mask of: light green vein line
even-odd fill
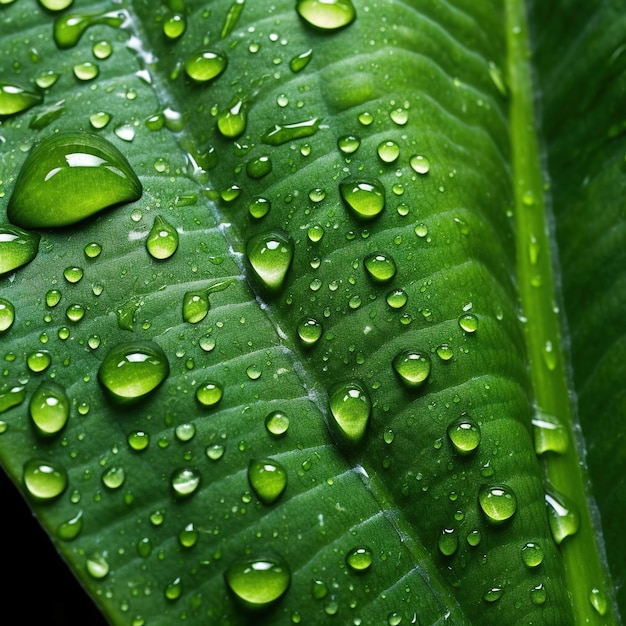
[[[618,624],[610,609],[605,616],[600,616],[589,602],[592,589],[601,589],[610,600],[611,589],[598,547],[599,531],[594,525],[585,472],[576,443],[576,415],[569,391],[561,318],[555,305],[558,301],[555,280],[555,265],[552,255],[550,225],[544,190],[544,180],[534,107],[529,34],[524,0],[506,0],[506,19],[508,54],[508,78],[511,95],[510,105],[511,135],[516,206],[517,268],[519,289],[525,322],[525,330],[536,408],[545,414],[558,417],[568,428],[570,441],[568,452],[559,455],[551,453],[544,455],[544,465],[547,479],[555,489],[575,502],[580,518],[580,527],[575,535],[566,538],[560,546],[565,566],[566,585],[571,598],[576,624],[607,625]]]

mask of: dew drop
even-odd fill
[[[203,407],[213,407],[223,398],[223,389],[220,384],[213,382],[204,383],[196,389],[196,399]]]
[[[29,90],[17,85],[0,81],[0,118],[14,115],[26,110],[42,102],[42,96],[34,91]]]
[[[124,21],[123,14],[116,12],[103,12],[105,13],[82,14],[75,14],[65,15],[56,19],[54,23],[53,38],[58,48],[63,49],[67,49],[76,46],[85,31],[91,26],[95,24],[104,24],[116,28],[120,27]]]
[[[541,605],[545,603],[547,599],[547,593],[543,583],[539,583],[531,589],[530,594],[531,602],[536,605]]]
[[[185,16],[177,13],[176,13],[169,16],[164,20],[162,28],[164,34],[168,39],[173,40],[179,39],[185,32],[187,27],[187,22]]]
[[[140,399],[154,390],[162,383],[169,374],[169,365],[166,355],[156,343],[145,341],[118,344],[108,352],[98,371],[98,378],[100,382],[110,393],[113,398],[121,402],[129,402]]]
[[[438,540],[438,548],[442,555],[447,556],[451,556],[458,550],[458,537],[454,529],[446,528],[442,530]]]
[[[373,560],[372,550],[367,546],[358,546],[351,549],[346,555],[345,559],[348,566],[352,571],[359,573],[365,572],[371,567]]]
[[[405,306],[408,300],[408,296],[404,290],[400,288],[393,290],[386,295],[386,301],[389,307],[393,309],[399,309]]]
[[[199,323],[201,321],[207,316],[210,306],[208,295],[206,292],[195,291],[185,292],[183,299],[182,313],[184,321],[193,324]]]
[[[474,529],[467,534],[466,540],[469,546],[474,547],[478,546],[482,539],[482,535],[479,529]]]
[[[73,284],[79,282],[82,278],[84,274],[83,269],[76,266],[72,266],[65,269],[63,273],[65,279],[68,283]]]
[[[339,138],[337,144],[340,151],[345,154],[352,154],[359,148],[360,144],[360,139],[352,135],[346,135]]]
[[[196,433],[196,428],[194,424],[189,422],[184,423],[180,424],[175,428],[175,433],[176,437],[179,441],[184,442],[191,441],[194,437]]]
[[[545,492],[545,500],[547,507],[549,525],[555,542],[558,546],[568,537],[575,535],[579,528],[580,520],[576,504],[568,498],[552,489]]]
[[[29,405],[29,410],[31,418],[38,432],[45,436],[50,436],[58,434],[65,426],[68,420],[69,415],[70,403],[63,387],[52,381],[43,381],[36,389],[31,398]]]
[[[277,410],[279,411],[274,411],[268,414],[265,419],[265,426],[269,433],[276,437],[280,437],[286,433],[289,427],[289,417],[284,412]]]
[[[383,185],[377,179],[365,180],[346,179],[340,182],[339,188],[342,199],[352,211],[355,216],[364,220],[369,220],[378,216],[383,210],[385,206],[385,193]]]
[[[292,58],[289,63],[289,66],[292,72],[297,73],[304,69],[309,63],[312,57],[312,49],[308,49],[308,50],[297,55]]]
[[[98,580],[106,577],[110,571],[110,567],[107,558],[106,552],[102,553],[96,552],[89,555],[86,560],[86,569],[91,577]]]
[[[84,247],[84,253],[87,258],[92,259],[96,258],[100,255],[102,251],[102,247],[99,243],[95,242],[91,242]]]
[[[537,543],[531,542],[527,542],[523,547],[521,551],[522,560],[527,567],[532,568],[538,567],[543,561],[544,557],[544,553],[541,547]]]
[[[246,174],[251,178],[257,180],[269,174],[272,169],[272,161],[268,156],[264,155],[250,160],[246,163]]]
[[[284,283],[286,275],[293,259],[294,247],[291,235],[280,229],[274,229],[258,235],[249,240],[246,248],[247,256],[254,273],[260,280],[263,286],[272,292],[278,291]]]
[[[332,418],[331,427],[341,442],[351,445],[357,444],[362,441],[365,435],[372,407],[370,396],[366,389],[359,382],[348,382],[336,385],[331,391],[329,398],[330,409]]]
[[[55,462],[51,462],[41,459],[32,459],[24,464],[23,477],[24,484],[29,494],[38,500],[51,500],[57,497],[63,493],[67,487],[68,483],[68,477],[66,469],[60,464]]]
[[[606,596],[599,588],[592,588],[589,594],[589,601],[591,605],[597,613],[598,615],[603,616],[607,615],[609,604]]]
[[[397,160],[400,154],[400,149],[397,143],[388,139],[387,141],[382,142],[378,145],[377,152],[380,159],[385,163],[392,163]]]
[[[217,118],[217,127],[223,137],[230,139],[234,139],[242,135],[245,131],[247,123],[247,114],[243,100],[239,99],[226,110],[220,113]]]
[[[392,364],[394,370],[404,385],[410,388],[419,388],[425,383],[429,376],[431,369],[431,362],[430,358],[427,354],[412,350],[406,350],[401,352],[393,359]]]
[[[363,261],[364,267],[369,277],[376,283],[386,283],[392,280],[396,274],[396,264],[392,257],[386,253],[382,252],[374,252],[367,254]]]
[[[458,318],[458,322],[461,329],[467,333],[473,333],[477,331],[478,325],[478,318],[472,313],[465,313]]]
[[[56,534],[58,538],[64,541],[71,541],[77,538],[82,531],[83,521],[82,517],[83,513],[80,509],[78,513],[71,518],[59,524],[56,530]]]
[[[356,12],[351,0],[298,0],[296,4],[296,9],[300,17],[308,24],[318,29],[325,31],[334,31],[345,27],[352,23],[356,18]]]
[[[298,324],[297,330],[298,336],[303,346],[308,347],[315,345],[318,342],[322,335],[323,329],[322,324],[314,318],[303,318]]]
[[[569,439],[567,430],[562,422],[556,417],[544,413],[540,413],[532,420],[534,439],[534,445],[536,454],[540,455],[549,452],[553,452],[559,454],[563,454],[568,450],[569,444]]]
[[[271,208],[271,203],[268,199],[261,197],[257,197],[249,204],[248,209],[250,216],[256,219],[260,219],[266,216],[269,212]]]
[[[178,233],[172,225],[160,215],[156,215],[151,229],[146,240],[146,248],[149,254],[155,259],[162,260],[170,258],[177,250],[179,243],[179,238]]]
[[[186,548],[190,548],[194,546],[197,542],[199,535],[198,530],[194,527],[193,523],[189,523],[181,530],[178,536],[179,541],[182,547]]]
[[[212,50],[205,49],[194,53],[189,56],[185,62],[185,70],[187,74],[192,80],[202,83],[213,80],[220,76],[225,70],[227,65],[227,61],[226,57]]]
[[[265,133],[262,138],[263,142],[269,145],[276,146],[292,141],[314,135],[319,130],[320,121],[317,117],[306,120],[288,124],[276,125],[270,130]]]
[[[482,598],[487,602],[492,603],[497,601],[501,598],[504,591],[502,587],[498,586],[494,586],[487,591]]]
[[[427,158],[423,156],[419,155],[415,155],[410,158],[410,164],[412,168],[415,172],[419,174],[424,175],[428,173],[430,168],[430,164]]]
[[[50,354],[46,351],[40,350],[42,351],[36,351],[28,355],[27,360],[27,365],[30,371],[35,373],[39,373],[44,371],[50,366],[52,359]]]
[[[88,61],[82,63],[76,64],[73,68],[73,72],[76,78],[81,81],[87,81],[95,79],[99,74],[99,68],[97,64]]]
[[[13,192],[8,204],[7,215],[12,222],[26,228],[57,227],[71,225],[116,204],[138,200],[142,194],[141,184],[125,158],[115,146],[102,137],[82,132],[60,132],[45,139],[35,146],[26,159],[18,175]]]
[[[36,233],[29,232],[8,224],[0,224],[0,276],[13,271],[25,265],[33,260],[37,254],[39,246],[40,236]]]
[[[234,0],[228,10],[221,31],[221,38],[224,38],[232,32],[236,25],[244,8],[245,0]]]
[[[481,438],[481,433],[479,425],[467,414],[463,414],[449,424],[447,430],[447,434],[455,450],[460,454],[464,455],[472,453],[478,448]]]
[[[177,600],[181,596],[182,592],[182,582],[179,576],[174,579],[174,580],[167,584],[164,590],[164,595],[167,600],[172,601]]]
[[[112,490],[118,489],[123,485],[126,476],[125,471],[122,467],[118,466],[113,466],[109,468],[102,474],[101,479],[104,485],[108,488]]]
[[[225,446],[221,444],[212,444],[206,447],[206,453],[207,457],[213,461],[216,461],[222,458],[225,452]]]
[[[291,582],[291,575],[287,562],[280,556],[276,554],[242,558],[232,563],[224,574],[226,585],[243,607],[249,609],[263,609],[278,601],[286,592]]]
[[[512,518],[516,511],[517,507],[517,500],[513,491],[508,487],[504,485],[487,484],[482,486],[479,491],[478,498],[479,504],[487,520],[492,523],[497,524],[503,523]]]
[[[144,450],[148,447],[149,443],[149,436],[146,432],[139,430],[135,430],[128,434],[127,439],[128,444],[132,449],[136,451],[140,451]]]
[[[283,465],[277,461],[269,458],[251,460],[248,467],[248,480],[252,489],[262,503],[266,505],[272,505],[283,493],[287,484],[287,472]]]
[[[91,126],[96,129],[101,129],[105,127],[109,122],[112,116],[106,112],[100,111],[93,114],[89,116]]]
[[[436,353],[439,358],[443,361],[449,361],[453,356],[453,350],[448,344],[444,343],[439,345],[436,349]]]
[[[197,469],[187,468],[183,468],[174,471],[171,477],[171,486],[174,493],[177,497],[185,498],[191,496],[196,491],[200,484],[201,480],[200,474]]]
[[[13,324],[15,319],[15,310],[13,304],[9,301],[3,298],[0,298],[0,333],[3,333],[9,330]]]

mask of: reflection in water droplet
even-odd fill
[[[429,376],[431,369],[431,361],[428,355],[417,351],[407,350],[399,353],[393,360],[392,366],[402,382],[409,388],[419,388],[425,383]]]
[[[92,553],[87,557],[86,564],[86,569],[92,578],[99,580],[107,576],[109,572],[110,568],[107,558],[107,552],[101,553]]]
[[[476,332],[478,325],[478,318],[472,313],[465,313],[459,317],[458,322],[461,329],[470,334]]]
[[[391,163],[397,160],[400,154],[400,149],[397,143],[391,140],[387,140],[379,144],[377,150],[378,155],[381,160],[386,163]]]
[[[56,498],[64,492],[68,484],[68,477],[67,472],[63,466],[56,462],[51,462],[41,459],[32,459],[24,464],[23,477],[24,485],[30,495],[39,500],[50,500]]]
[[[247,114],[243,100],[239,99],[227,109],[220,113],[217,118],[217,127],[224,138],[235,139],[244,133],[247,123]]]
[[[78,513],[66,521],[59,524],[56,529],[56,536],[63,541],[71,541],[77,538],[82,529],[83,523],[82,517],[83,513],[80,509]]]
[[[269,145],[276,146],[292,141],[314,135],[319,130],[320,121],[317,117],[308,120],[292,123],[279,125],[275,125],[274,128],[264,134],[262,138],[263,142]]]
[[[399,288],[388,293],[386,297],[386,301],[389,307],[393,309],[399,309],[405,306],[408,300],[408,295],[403,289]]]
[[[310,61],[312,57],[312,49],[308,49],[308,50],[297,55],[292,58],[289,63],[289,66],[292,72],[296,73],[300,71],[306,67]]]
[[[116,466],[112,466],[103,473],[101,478],[104,485],[109,489],[113,490],[117,489],[123,485],[126,476],[125,471],[122,467]]]
[[[0,224],[0,276],[13,271],[32,261],[37,254],[39,245],[40,238],[39,234],[26,231],[9,224]]]
[[[481,439],[481,433],[479,425],[467,414],[464,414],[449,424],[447,431],[448,436],[456,451],[463,455],[472,453],[477,449]]]
[[[248,468],[248,480],[252,489],[262,503],[268,505],[272,504],[281,496],[285,489],[287,484],[287,472],[283,465],[274,459],[254,459],[250,461]]]
[[[342,153],[347,154],[352,154],[359,148],[360,144],[360,140],[356,137],[352,135],[347,135],[339,138],[337,144]]]
[[[414,171],[419,174],[423,175],[428,173],[430,168],[430,164],[427,158],[420,155],[415,155],[410,158],[410,164]]]
[[[359,382],[349,382],[336,385],[331,391],[329,399],[332,421],[331,426],[342,443],[357,444],[364,438],[372,408],[371,400],[366,389]]]
[[[478,497],[479,504],[488,521],[495,524],[500,524],[512,518],[517,509],[517,500],[515,494],[507,485],[484,485],[480,488]]]
[[[151,229],[146,240],[146,246],[147,250],[152,257],[159,260],[163,260],[171,257],[177,250],[179,243],[179,238],[178,233],[172,225],[160,215],[156,215]]]
[[[274,229],[268,232],[259,234],[249,240],[246,248],[248,260],[254,272],[264,286],[270,291],[277,291],[282,287],[293,258],[294,246],[291,235],[280,229]]]
[[[175,40],[181,37],[184,33],[187,27],[187,22],[185,16],[177,13],[176,13],[169,16],[164,20],[162,28],[164,35],[171,40]]]
[[[50,354],[46,351],[41,350],[32,353],[28,355],[27,360],[27,365],[30,371],[35,373],[39,373],[44,371],[50,366],[52,359]]]
[[[263,609],[277,601],[286,593],[291,581],[291,574],[286,561],[279,555],[274,554],[243,558],[232,563],[224,574],[226,585],[240,603],[247,609]]]
[[[48,436],[58,434],[65,426],[68,420],[69,415],[70,403],[63,387],[52,381],[43,381],[34,392],[29,403],[29,409],[32,421],[40,434]]]

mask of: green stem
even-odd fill
[[[558,311],[548,214],[544,194],[544,183],[534,107],[534,95],[531,72],[529,34],[524,0],[506,0],[506,13],[512,154],[515,183],[517,258],[517,273],[522,307],[525,319],[525,334],[536,407],[544,415],[554,416],[566,427],[569,444],[565,453],[544,453],[546,479],[557,491],[573,501],[579,516],[579,528],[576,534],[565,538],[560,545],[565,567],[566,583],[571,596],[576,624],[606,625],[618,623],[610,608],[611,587],[600,554],[597,535],[588,500],[588,482],[575,441],[576,416],[570,394],[562,340],[561,319]],[[604,616],[590,601],[592,590],[597,590],[607,598],[607,608]]]

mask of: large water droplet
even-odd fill
[[[237,600],[247,609],[264,609],[280,599],[286,592],[290,584],[291,576],[287,562],[280,556],[276,554],[248,557],[233,562],[224,574],[226,584]]]
[[[155,343],[146,341],[119,344],[111,349],[106,356],[98,371],[98,378],[100,382],[116,400],[123,402],[133,401],[143,397],[157,388],[169,374],[169,364],[166,356],[162,349]]]
[[[447,429],[448,436],[455,450],[462,455],[469,454],[477,449],[481,439],[481,433],[479,425],[467,414],[462,414],[460,417],[450,423]]]
[[[44,381],[37,388],[32,395],[29,406],[30,415],[35,426],[42,435],[56,435],[63,429],[67,422],[69,415],[70,402],[63,387],[52,381]]]
[[[42,101],[41,95],[17,85],[0,81],[0,118],[4,116],[11,116],[26,110]]]
[[[60,132],[45,139],[35,146],[26,159],[18,175],[14,189],[8,205],[7,214],[12,222],[26,228],[57,227],[74,224],[98,212],[120,203],[136,201],[143,195],[141,185],[127,160],[115,146],[100,136],[79,132]]]
[[[207,382],[196,388],[196,398],[201,405],[205,407],[211,407],[216,405],[223,397],[223,390],[222,386],[214,382]]]
[[[303,121],[289,124],[275,125],[274,128],[264,134],[262,140],[264,143],[275,146],[281,145],[287,142],[311,136],[315,134],[319,129],[320,121],[317,117]]]
[[[344,443],[356,445],[364,438],[372,408],[371,400],[366,388],[357,382],[347,382],[335,386],[330,392],[329,401],[332,419],[331,426],[335,434]]]
[[[185,71],[190,78],[197,82],[206,82],[217,78],[223,73],[227,65],[227,58],[224,56],[212,50],[205,49],[194,53],[189,56],[185,63]]]
[[[372,252],[365,256],[363,263],[368,276],[375,282],[380,283],[386,283],[392,280],[396,273],[396,264],[392,257],[386,253],[382,252]]]
[[[409,388],[420,388],[427,380],[431,370],[431,361],[429,356],[424,353],[412,350],[407,350],[399,353],[393,360],[392,364],[393,368],[402,382]]]
[[[341,196],[347,205],[358,218],[365,220],[369,220],[378,216],[383,210],[385,206],[385,193],[383,185],[377,179],[365,180],[361,180],[347,179],[340,182],[339,188]]]
[[[0,276],[13,271],[19,268],[33,260],[37,254],[39,245],[40,237],[37,233],[28,232],[18,227],[3,223],[0,227]]]
[[[249,240],[246,250],[248,259],[255,274],[269,291],[276,291],[281,288],[293,259],[294,247],[291,235],[280,229],[274,229],[268,232],[260,234]]]
[[[147,250],[152,257],[159,260],[163,260],[169,258],[176,252],[179,242],[179,238],[178,233],[172,225],[160,215],[156,215],[151,229],[146,240],[146,246]]]
[[[346,555],[346,563],[351,570],[355,572],[360,573],[367,571],[371,567],[373,560],[372,550],[367,546],[359,546],[350,550]]]
[[[250,178],[259,179],[269,174],[272,169],[272,162],[269,156],[264,155],[250,160],[246,163],[246,173]]]
[[[461,329],[470,334],[476,332],[478,325],[478,319],[475,314],[471,313],[464,313],[458,318],[458,322]]]
[[[269,433],[270,433],[276,437],[280,437],[286,433],[289,427],[289,418],[283,411],[273,411],[266,416],[265,421],[265,426]]]
[[[297,0],[296,9],[301,18],[310,25],[318,29],[326,31],[333,31],[347,26],[355,20],[356,16],[356,12],[351,0]]]
[[[10,329],[14,322],[15,318],[15,310],[13,304],[9,301],[3,298],[0,298],[0,333],[3,333]]]
[[[266,458],[264,459],[254,459],[250,461],[248,468],[248,479],[251,487],[261,502],[267,505],[273,504],[283,493],[287,484],[287,472],[283,465],[275,460]]]
[[[173,491],[176,496],[183,498],[189,497],[196,491],[200,484],[201,480],[201,475],[197,469],[189,468],[175,470],[171,477],[171,486]]]
[[[480,488],[478,497],[479,504],[488,521],[495,524],[500,524],[512,518],[516,511],[517,507],[517,500],[515,494],[507,485],[484,485]]]
[[[68,477],[66,469],[59,463],[47,461],[42,459],[32,459],[24,464],[23,477],[24,485],[30,495],[39,500],[50,500],[56,498],[64,492],[68,484]]]
[[[580,522],[579,516],[576,504],[571,500],[562,494],[557,493],[554,489],[546,490],[545,497],[548,513],[548,519],[550,528],[555,542],[559,545],[567,538],[577,533]]]

